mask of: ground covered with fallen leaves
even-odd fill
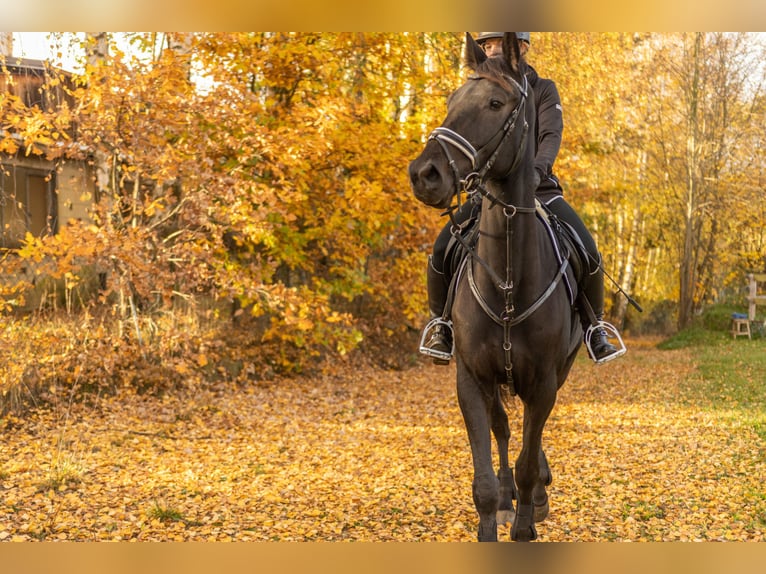
[[[382,371],[361,362],[293,379],[254,380],[250,385],[187,390],[162,397],[127,394],[95,398],[88,404],[65,401],[23,417],[0,420],[0,540],[323,541],[475,541],[476,517],[471,498],[471,465],[469,448],[455,396],[454,367],[436,367],[424,362],[409,371]],[[631,341],[627,356],[598,368],[580,355],[547,425],[543,440],[554,477],[550,490],[551,516],[538,526],[540,541],[766,541],[765,440],[734,411],[688,400],[688,387],[696,379],[693,350],[660,351],[649,341]],[[509,412],[514,437],[518,437],[522,407],[519,401]],[[500,527],[500,538],[509,540],[509,527]]]

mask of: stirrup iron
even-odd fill
[[[441,317],[435,317],[428,322],[424,328],[420,343],[419,350],[420,353],[435,359],[450,361],[454,354],[454,333],[451,320],[446,320]],[[449,329],[452,334],[452,344],[450,352],[448,353],[442,351],[431,349],[425,346],[428,334],[438,325],[442,325]]]
[[[619,332],[615,326],[605,321],[601,320],[596,323],[589,326],[585,332],[584,341],[590,356],[596,364],[603,364],[613,360],[625,354],[627,349]],[[607,339],[615,339],[618,344],[616,351],[596,361],[595,356],[591,344],[591,340],[594,333],[603,329]]]

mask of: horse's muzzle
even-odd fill
[[[445,174],[444,169],[439,163],[422,155],[409,163],[409,173],[410,183],[414,194],[417,199],[427,205],[443,209],[449,207],[454,190],[454,183],[450,174]]]

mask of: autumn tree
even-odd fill
[[[758,118],[753,105],[763,71],[759,69],[746,34],[696,33],[663,37],[663,49],[656,51],[657,73],[652,120],[656,127],[653,157],[654,182],[657,186],[657,205],[662,206],[665,225],[663,232],[675,247],[678,270],[679,328],[688,327],[694,314],[711,295],[716,286],[717,272],[727,245],[723,217],[741,197],[742,179],[732,168],[737,149],[743,142],[744,128]]]
[[[554,168],[561,181],[567,199],[579,213],[597,241],[605,270],[626,290],[639,292],[638,299],[655,297],[651,281],[647,282],[643,273],[647,257],[646,240],[648,231],[646,217],[649,208],[644,200],[647,164],[645,141],[648,128],[645,119],[649,87],[645,81],[648,47],[647,35],[623,33],[535,33],[528,60],[542,76],[552,78],[557,84],[562,101],[565,125],[562,146]],[[606,291],[614,293],[609,311],[611,321],[623,326],[627,313],[627,299],[607,281]]]
[[[535,35],[529,58],[542,74],[557,80],[564,107],[565,133],[556,168],[569,199],[596,236],[607,270],[619,283],[652,305],[664,301],[684,301],[683,325],[704,301],[717,300],[732,281],[741,280],[744,250],[752,261],[763,257],[758,228],[761,187],[754,179],[763,156],[759,146],[763,133],[759,106],[763,69],[758,66],[763,49],[752,35],[705,34],[701,35],[568,33]],[[626,316],[626,300],[615,292],[610,315],[619,324]],[[747,209],[749,217],[720,217]]]
[[[249,33],[184,35],[126,34],[129,47],[107,34],[89,34],[84,41],[85,64],[75,96],[78,103],[73,116],[78,136],[66,153],[92,163],[98,184],[90,222],[70,222],[53,241],[30,237],[21,255],[43,261],[48,272],[77,274],[78,269],[89,265],[110,277],[102,301],[114,301],[122,321],[135,321],[137,311],[152,313],[172,309],[175,301],[236,300],[246,312],[261,318],[255,339],[314,353],[323,348],[344,352],[357,344],[366,330],[382,340],[403,335],[425,310],[423,283],[426,251],[440,223],[438,214],[412,200],[406,174],[407,163],[418,151],[458,78],[461,37],[453,34],[327,34]],[[287,366],[295,357],[282,357]]]
[[[297,325],[306,335],[319,336],[328,325],[352,324],[357,316],[356,328],[381,327],[387,335],[407,327],[400,317],[414,317],[422,303],[422,273],[411,245],[430,240],[430,234],[421,234],[418,213],[425,213],[411,200],[405,166],[421,143],[423,112],[430,111],[425,87],[430,70],[422,63],[424,47],[433,55],[454,37],[380,34],[264,34],[208,35],[196,53],[210,71],[213,87],[205,99],[217,107],[218,121],[209,125],[209,141],[216,145],[233,184],[227,202],[230,224],[240,251],[247,254],[244,272],[264,274],[237,284],[234,294],[250,305],[256,314],[274,310],[259,285],[273,285],[282,291],[278,305],[285,305],[289,294]],[[455,72],[452,57],[447,64],[433,66],[440,79]],[[399,317],[383,328],[380,317]],[[447,92],[440,93],[439,106]]]
[[[766,271],[766,202],[763,198],[766,194],[766,135],[764,131],[766,112],[766,98],[762,93],[754,101],[752,107],[746,107],[743,111],[745,116],[755,118],[743,127],[743,139],[731,167],[733,173],[739,174],[738,183],[740,187],[739,201],[733,204],[731,210],[737,216],[727,219],[731,227],[731,253],[735,260],[740,272]]]

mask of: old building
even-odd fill
[[[39,155],[30,153],[18,137],[19,148],[13,153],[0,148],[0,248],[17,248],[28,231],[37,236],[56,233],[69,219],[86,219],[95,191],[92,169],[87,161],[46,153]],[[16,96],[27,108],[38,107],[42,110],[55,112],[64,102],[73,103],[70,95],[64,87],[69,78],[67,74],[54,73],[48,62],[0,54],[0,97]],[[0,133],[0,139],[17,137],[11,127]],[[63,78],[63,82],[51,82],[52,77]],[[68,134],[76,140],[75,127]]]

